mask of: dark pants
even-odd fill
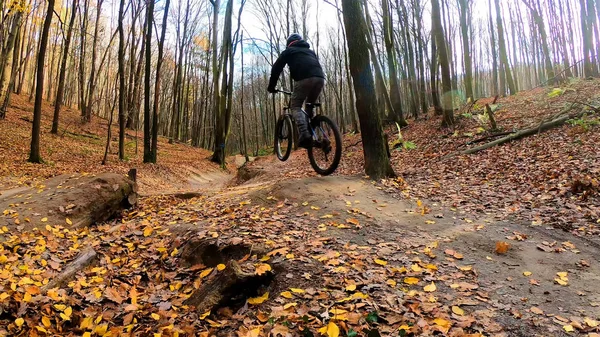
[[[301,110],[304,103],[315,103],[318,99],[322,91],[325,84],[325,79],[318,77],[313,77],[302,80],[294,82],[294,88],[293,93],[291,99],[291,109],[297,119],[297,117]]]

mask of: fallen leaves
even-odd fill
[[[496,242],[495,253],[501,255],[503,255],[507,253],[510,247],[510,244],[506,242],[502,241],[498,241],[500,242]]]
[[[263,275],[267,273],[268,272],[272,271],[272,267],[268,264],[263,263],[256,266],[255,273],[257,275]]]
[[[379,265],[384,266],[388,265],[387,264],[387,261],[380,259],[374,259],[374,262]]]
[[[566,272],[558,272],[557,275],[558,277],[553,280],[558,284],[562,286],[567,286],[568,284],[569,279],[568,278],[568,273]]]
[[[464,310],[457,306],[452,306],[452,312],[457,315],[462,316],[464,316]]]
[[[266,292],[261,296],[253,298],[249,298],[247,301],[249,304],[254,305],[259,305],[268,300],[269,296],[269,292]]]
[[[333,322],[329,322],[327,325],[320,329],[319,328],[319,333],[328,337],[338,337],[340,334],[340,330],[338,326]]]
[[[430,284],[424,287],[424,291],[427,292],[434,292],[438,289],[437,288],[434,282],[431,282]]]

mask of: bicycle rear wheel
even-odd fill
[[[331,175],[337,168],[341,159],[342,143],[341,136],[337,125],[326,116],[318,115],[311,122],[312,128],[314,132],[313,137],[313,146],[308,151],[308,155],[311,165],[316,172],[321,175]]]
[[[277,123],[275,131],[275,141],[274,146],[275,152],[277,156],[280,161],[286,161],[289,157],[291,153],[293,142],[292,122],[290,117],[287,115],[285,115],[280,117]]]

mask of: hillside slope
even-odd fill
[[[170,191],[187,190],[197,186],[198,181],[207,181],[211,179],[202,179],[205,174],[219,171],[218,166],[208,161],[211,152],[181,144],[169,144],[167,139],[160,137],[158,147],[158,165],[143,164],[143,134],[128,129],[126,140],[126,160],[122,162],[118,160],[118,122],[113,120],[111,143],[107,165],[101,165],[106,144],[108,121],[94,117],[91,123],[83,125],[78,111],[66,107],[62,109],[58,136],[50,133],[52,119],[53,107],[44,101],[41,131],[41,153],[45,163],[41,165],[27,163],[31,136],[31,121],[33,117],[33,106],[25,96],[14,95],[5,121],[0,121],[0,190],[62,174],[83,173],[115,172],[126,174],[130,168],[137,167],[141,194]],[[224,179],[219,183],[224,183],[228,177],[226,173],[218,177]]]

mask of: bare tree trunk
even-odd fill
[[[373,179],[378,179],[395,175],[391,166],[386,149],[386,144],[380,118],[381,114],[377,113],[378,109],[376,100],[375,87],[368,53],[363,52],[370,46],[367,39],[368,31],[361,2],[354,0],[342,0],[344,23],[346,30],[350,61],[350,67],[356,94],[356,106],[360,121],[362,141],[364,146],[365,166],[365,172]]]
[[[48,37],[51,25],[54,9],[55,0],[48,0],[48,7],[44,22],[40,40],[40,47],[38,55],[37,68],[37,75],[35,100],[31,143],[30,154],[28,161],[34,163],[41,163],[42,161],[40,154],[40,135],[43,95],[44,73],[44,66],[46,53],[48,42]]]
[[[65,81],[67,64],[70,47],[77,9],[77,4],[78,0],[73,0],[71,11],[71,15],[68,28],[67,29],[67,35],[65,40],[59,73],[58,87],[56,95],[56,99],[54,107],[54,112],[51,133],[56,134],[58,133],[58,129],[60,112],[64,97]]]
[[[394,46],[395,41],[394,40],[392,28],[392,22],[390,10],[390,5],[388,0],[382,0],[384,40],[387,54],[390,82],[390,97],[393,107],[395,121],[402,126],[408,125],[404,117],[400,89],[396,64],[396,58]]]
[[[467,98],[474,99],[473,88],[472,58],[471,57],[469,31],[468,19],[468,15],[471,4],[471,0],[458,0],[459,7],[460,11],[460,19],[462,39],[463,49],[463,56],[465,71],[465,76],[464,80],[465,84]]]
[[[451,94],[452,90],[452,86],[448,56],[446,47],[445,36],[442,24],[440,12],[439,0],[432,0],[432,38],[436,39],[436,44],[438,48],[439,61],[441,69],[442,79],[442,101],[443,117],[442,126],[448,127],[454,125],[453,99]]]
[[[13,79],[13,63],[17,63],[19,61],[14,58],[14,50],[18,38],[23,12],[17,8],[12,16],[12,24],[7,37],[6,45],[0,44],[0,49],[2,49],[2,53],[0,57],[0,102],[3,106],[0,109],[0,119],[4,119],[6,114],[6,108],[2,102],[9,100],[11,90],[10,85],[11,79]]]
[[[119,112],[119,160],[125,160],[125,138],[126,116],[125,106],[126,92],[127,92],[125,83],[126,83],[125,79],[126,75],[125,70],[125,37],[123,23],[125,18],[124,14],[125,6],[125,0],[120,0],[119,11],[118,29],[119,33],[118,67],[119,73],[119,96],[118,100]],[[92,65],[91,76],[93,79],[94,69],[94,62],[92,59]],[[90,84],[90,97],[92,97],[92,84]],[[91,110],[92,103],[90,99],[88,110]],[[95,51],[93,53],[93,60],[95,57]],[[95,43],[94,41],[94,46],[93,50],[95,50]],[[111,122],[112,120],[112,114],[111,116]]]
[[[499,0],[494,0],[495,2],[497,18],[498,38],[500,54],[500,57],[507,84],[508,84],[510,93],[512,95],[516,94],[517,91],[510,67],[504,34],[504,30],[503,25],[500,5]]]
[[[547,35],[543,18],[540,12],[541,10],[538,0],[536,9],[535,4],[530,3],[529,0],[522,0],[525,5],[530,9],[533,19],[537,27],[541,40],[540,42],[544,56],[544,61],[546,70],[546,74],[549,84],[553,85],[556,81],[550,53]]]

